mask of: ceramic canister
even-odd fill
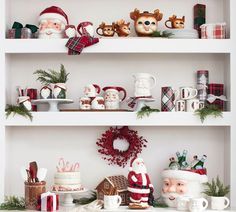
[[[209,81],[209,71],[207,70],[198,70],[197,73],[197,84],[198,96],[197,96],[200,101],[204,101],[205,102],[207,98],[207,92]]]

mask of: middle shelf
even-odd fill
[[[217,118],[211,117],[206,119],[204,123],[201,122],[199,118],[192,113],[186,112],[164,112],[152,114],[148,117],[144,117],[143,119],[138,119],[136,112],[33,112],[33,122],[27,119],[19,116],[11,116],[5,120],[5,126],[57,126],[231,126],[232,120],[232,112],[224,112],[222,118]]]

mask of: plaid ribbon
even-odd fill
[[[218,84],[212,83],[208,85],[208,92],[209,96],[211,94],[215,96],[220,96],[224,95],[224,84]],[[224,110],[224,101],[220,99],[216,99],[213,103],[209,103],[217,106],[222,110]]]
[[[221,24],[209,25],[205,24],[201,26],[201,38],[204,39],[225,39],[226,37],[226,28],[225,24]]]
[[[128,106],[132,108],[134,108],[137,103],[137,100],[141,98],[152,98],[152,96],[141,96],[139,97],[130,97],[128,100]]]
[[[174,104],[175,98],[175,94],[173,90],[171,89],[173,88],[167,87],[163,87],[162,89],[162,93],[161,110],[163,112],[171,112],[173,111],[175,107],[175,102]]]
[[[66,44],[66,46],[68,49],[68,55],[78,55],[82,52],[84,48],[95,44],[99,42],[99,40],[98,38],[94,38],[90,36],[82,36],[80,37],[76,37],[70,38]]]

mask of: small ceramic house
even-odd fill
[[[104,196],[104,193],[108,193],[115,188],[117,189],[118,195],[120,195],[122,199],[122,201],[121,205],[128,205],[129,203],[129,193],[127,189],[128,183],[128,181],[126,177],[122,175],[117,175],[119,176],[113,176],[107,177],[96,187],[97,193],[97,197],[99,200],[103,200]]]

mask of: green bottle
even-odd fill
[[[197,169],[203,169],[205,161],[206,161],[207,157],[206,155],[203,155],[200,161],[197,162],[199,163],[196,163],[193,167],[193,169],[199,170]]]

